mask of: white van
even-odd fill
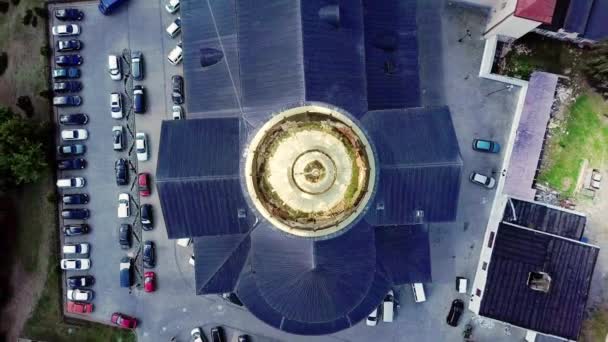
[[[184,247],[188,247],[190,245],[191,241],[191,239],[189,238],[180,238],[182,239],[177,239],[177,245]]]
[[[112,80],[121,80],[122,76],[121,70],[121,66],[119,58],[115,55],[109,55],[108,58],[108,69]]]
[[[389,290],[388,294],[385,296],[382,307],[382,318],[384,322],[391,322],[393,321],[394,311],[394,292],[391,290]]]
[[[422,283],[415,283],[411,284],[415,301],[416,303],[425,302],[426,298],[423,285]]]
[[[180,43],[169,53],[168,58],[169,62],[173,65],[177,65],[181,62],[183,57],[182,54],[182,50],[181,43]]]

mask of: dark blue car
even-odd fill
[[[63,204],[66,205],[72,205],[87,204],[89,201],[89,197],[87,194],[81,193],[78,193],[74,194],[69,194],[63,195],[62,200]]]
[[[57,93],[78,92],[82,89],[82,83],[78,81],[64,81],[62,82],[54,82],[53,85],[53,91]]]
[[[57,41],[57,51],[62,52],[69,51],[73,51],[80,50],[82,47],[82,43],[80,40],[74,39],[70,39],[72,40],[61,40]]]
[[[74,159],[58,160],[58,169],[61,170],[73,170],[82,169],[86,167],[86,160],[82,158],[78,158]]]
[[[79,113],[75,113],[77,114],[61,114],[59,120],[60,124],[65,125],[85,125],[88,121],[88,116],[85,114]]]
[[[72,66],[81,65],[83,61],[83,60],[82,56],[75,54],[73,55],[62,55],[55,57],[55,61],[58,66]]]
[[[70,67],[68,68],[57,68],[53,69],[53,78],[56,79],[79,78],[80,76],[80,71],[78,68]]]
[[[55,18],[56,18],[61,21],[79,21],[83,19],[85,14],[81,11],[77,9],[73,8],[66,8],[64,9],[56,9],[54,12]]]

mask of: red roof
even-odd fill
[[[540,22],[548,24],[552,23],[553,16],[555,11],[556,5],[557,0],[518,0],[515,11],[515,16]]]

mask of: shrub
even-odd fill
[[[27,9],[26,14],[23,19],[22,23],[27,26],[30,25],[33,15],[33,14],[32,10]]]
[[[33,15],[31,23],[32,27],[37,27],[37,25],[38,17],[34,16]]]
[[[39,8],[37,7],[33,9],[36,15],[41,18],[48,18],[49,16],[48,10],[45,8]]]
[[[608,40],[594,46],[584,60],[583,69],[591,85],[599,91],[604,93],[608,91]]]
[[[53,92],[50,90],[47,89],[39,92],[39,96],[50,100],[53,96]]]
[[[6,52],[2,52],[1,54],[0,52],[0,76],[3,75],[6,70],[8,66],[8,56]]]
[[[18,107],[23,110],[27,117],[32,117],[34,113],[34,108],[31,100],[29,96],[20,96],[17,101],[17,107]]]
[[[18,6],[20,2],[20,0],[11,0],[11,2],[14,6]]]
[[[5,1],[0,1],[0,13],[6,13],[8,11],[9,7],[9,3]]]
[[[45,57],[47,57],[47,58],[51,56],[52,51],[49,45],[42,45],[40,49],[40,54]]]

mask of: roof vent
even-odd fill
[[[376,210],[379,211],[384,210],[385,208],[384,202],[378,202],[376,206]]]
[[[241,208],[240,210],[239,208],[237,214],[239,219],[243,219],[247,217],[247,213],[246,210]]]
[[[551,277],[547,273],[543,272],[530,272],[528,278],[527,284],[530,289],[541,292],[548,293],[550,288],[551,282]]]
[[[418,224],[422,224],[424,221],[424,210],[415,210],[414,213],[414,223]]]
[[[397,66],[395,62],[393,60],[389,59],[384,62],[384,73],[390,75],[396,74],[398,70],[397,71]]]
[[[337,28],[340,26],[340,9],[339,5],[328,5],[320,8],[319,12],[318,12],[320,20]]]
[[[377,36],[376,37],[373,41],[373,45],[378,48],[387,51],[393,51],[397,49],[398,45],[398,36],[393,32],[386,32],[388,33],[381,34]]]
[[[224,56],[222,52],[222,51],[216,49],[210,48],[203,48],[201,49],[200,50],[200,62],[202,67],[207,67],[215,64],[222,60],[223,56]]]

